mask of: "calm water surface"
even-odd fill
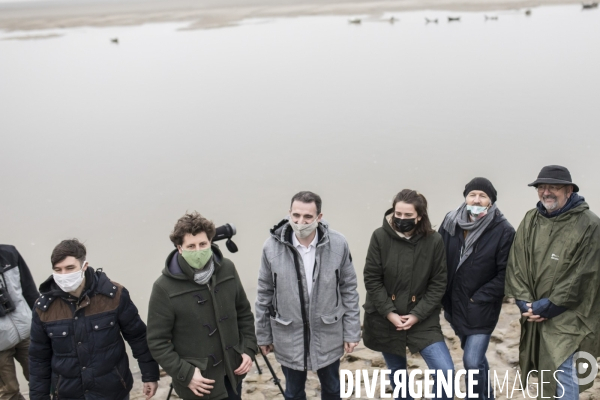
[[[287,214],[290,197],[299,190],[312,190],[322,195],[324,218],[348,239],[357,270],[362,303],[364,296],[362,269],[370,235],[380,224],[394,194],[404,188],[414,188],[428,196],[432,221],[438,226],[446,212],[461,204],[464,184],[476,175],[490,178],[498,190],[498,205],[515,226],[538,197],[528,186],[543,165],[556,163],[568,166],[593,210],[600,208],[599,167],[600,11],[582,12],[579,6],[536,8],[530,18],[519,12],[501,12],[497,21],[485,21],[483,13],[463,13],[461,23],[446,23],[447,12],[398,13],[398,24],[366,20],[359,26],[348,24],[346,17],[320,17],[247,22],[238,27],[213,30],[185,31],[182,24],[162,24],[133,27],[85,28],[44,32],[0,32],[0,180],[3,193],[0,203],[0,241],[17,245],[39,284],[50,275],[50,250],[62,239],[76,236],[88,245],[88,261],[130,290],[144,320],[152,282],[159,276],[172,246],[167,237],[175,222],[186,210],[198,210],[218,224],[229,222],[237,225],[239,253],[232,256],[253,303],[261,249],[271,227]],[[25,35],[57,33],[63,36],[42,40],[3,40]],[[424,24],[425,16],[440,18],[439,24]],[[111,37],[119,37],[119,46],[109,42]]]

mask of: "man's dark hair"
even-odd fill
[[[417,214],[421,219],[417,224],[415,230],[415,234],[422,234],[425,236],[435,232],[432,228],[427,209],[427,201],[425,197],[417,191],[409,189],[404,189],[394,197],[392,208],[394,213],[397,202],[402,202],[413,205]]]
[[[78,260],[82,266],[86,259],[86,247],[79,240],[74,238],[61,241],[53,250],[51,256],[51,263],[53,267],[64,260],[68,257],[71,256]]]
[[[316,206],[317,210],[317,215],[321,214],[322,201],[319,195],[309,191],[301,191],[293,196],[290,205],[290,209],[294,201],[298,201],[309,204],[314,202]]]
[[[183,245],[183,239],[187,233],[188,234],[196,235],[204,231],[211,242],[216,233],[216,229],[213,222],[205,218],[200,214],[195,211],[191,213],[187,213],[178,220],[174,227],[173,231],[170,235],[170,239],[175,246]]]

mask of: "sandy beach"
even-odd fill
[[[56,29],[86,26],[102,27],[107,26],[125,26],[161,22],[190,22],[190,29],[205,29],[232,26],[245,19],[326,15],[359,15],[378,16],[385,12],[394,12],[422,10],[473,11],[488,11],[515,10],[547,5],[580,4],[578,0],[397,0],[380,1],[348,0],[343,1],[333,0],[282,0],[176,0],[168,1],[144,0],[104,1],[84,2],[66,1],[52,1],[0,2],[0,30],[12,31]]]

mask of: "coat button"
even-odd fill
[[[114,322],[110,322],[110,325],[113,326],[114,324]]]
[[[79,318],[76,316],[73,318],[76,320]]]
[[[49,333],[49,336],[53,336],[53,333]]]
[[[110,296],[114,296],[113,295],[112,291],[111,293],[109,293]]]
[[[335,318],[336,322],[338,319],[337,315]]]
[[[416,296],[412,296],[412,302],[415,302],[416,300]]]
[[[97,324],[94,328],[95,329],[97,330],[98,328]]]
[[[82,343],[83,342],[78,342],[78,346],[80,346]]]
[[[63,336],[66,336],[67,333],[65,332],[63,332]]]
[[[113,289],[116,289],[116,286],[113,286]]]
[[[86,368],[87,367],[82,367],[82,370],[85,370]]]
[[[391,298],[393,302],[394,300],[395,302],[395,297],[396,299],[395,294],[393,294]]]

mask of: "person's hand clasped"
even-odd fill
[[[409,315],[400,316],[403,322],[400,326],[397,326],[397,330],[408,330],[415,324],[419,321],[417,317],[411,314],[407,314]]]
[[[206,394],[210,394],[210,390],[214,389],[212,385],[215,381],[210,379],[204,378],[198,368],[195,368],[195,371],[191,381],[188,385],[188,388],[197,396],[202,397]]]
[[[273,344],[269,344],[271,345],[261,345],[259,346],[261,351],[264,355],[267,355],[274,350],[274,348]]]
[[[352,353],[354,349],[358,344],[358,342],[344,342],[344,349],[346,353]]]
[[[244,353],[243,355],[242,353],[242,362],[239,367],[235,370],[234,369],[234,374],[238,375],[242,375],[248,373],[252,365],[252,361],[251,357]]]
[[[526,306],[529,307],[528,312],[524,313],[522,313],[522,316],[527,317],[527,321],[530,322],[542,322],[546,320],[548,318],[544,318],[538,315],[533,314],[532,305],[532,303],[526,303]]]
[[[158,387],[158,383],[156,382],[144,382],[143,385],[143,393],[146,397],[146,400],[148,400],[153,397],[156,393]]]

